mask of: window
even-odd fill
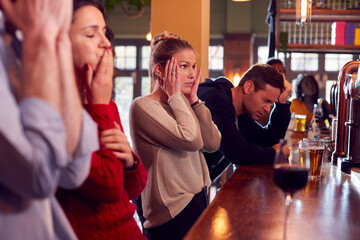
[[[267,62],[269,53],[269,48],[266,46],[260,46],[258,47],[257,56],[258,58],[257,63],[260,63],[265,64]],[[282,52],[281,51],[278,55],[276,50],[275,52],[275,56],[279,59],[285,64],[285,54]]]
[[[216,78],[223,75],[224,63],[224,44],[222,39],[210,39],[210,42],[208,52],[209,75],[209,78],[215,79]]]
[[[319,67],[319,54],[313,53],[291,53],[291,71],[298,71],[296,72],[305,71],[318,71]]]
[[[259,46],[257,51],[258,57],[257,61],[258,63],[262,63],[265,64],[268,58],[269,50],[268,46]]]
[[[340,71],[343,65],[348,62],[353,60],[353,55],[351,54],[325,54],[325,71],[336,71],[336,72]]]
[[[141,69],[144,70],[148,70],[149,64],[150,55],[151,51],[151,47],[149,46],[142,46],[141,53]]]
[[[150,78],[148,77],[142,77],[141,80],[141,96],[144,96],[150,94],[151,88]]]
[[[115,98],[114,100],[118,108],[118,109],[121,119],[122,124],[125,132],[128,138],[130,138],[129,131],[129,110],[130,104],[133,99],[133,81],[132,77],[117,77],[115,78],[114,87]]]
[[[114,58],[115,64],[114,62],[115,67],[121,70],[127,69],[126,70],[134,69],[136,68],[137,48],[136,46],[115,46],[115,60]]]
[[[125,134],[130,138],[129,129],[129,108],[133,99],[141,95],[146,95],[150,93],[150,83],[148,77],[148,68],[150,52],[150,43],[144,39],[115,39],[114,44],[115,54],[114,65],[117,69],[115,72],[116,75],[114,81],[114,100],[117,105],[121,119]]]
[[[325,90],[325,98],[328,103],[331,103],[330,98],[330,92],[332,85],[336,84],[338,82],[335,80],[328,80],[326,81]]]
[[[220,45],[216,45],[218,46],[209,46],[209,70],[223,70],[224,66],[224,47]]]

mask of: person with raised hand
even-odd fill
[[[74,190],[59,188],[56,195],[79,239],[145,239],[134,218],[135,205],[129,201],[138,197],[145,186],[147,178],[147,174],[143,165],[140,160],[132,151],[126,136],[123,131],[118,110],[115,103],[111,99],[113,84],[114,58],[110,41],[107,37],[109,30],[106,25],[103,6],[98,0],[74,0],[73,17],[70,32],[74,62],[73,68],[75,72],[77,85],[85,108],[98,125],[98,139],[101,146],[99,150],[93,153],[92,158],[90,173],[85,182],[78,188]]]
[[[72,0],[56,1],[45,0],[19,1],[0,0],[0,102],[0,153],[2,157],[0,161],[0,239],[75,239],[76,236],[57,201],[53,194],[57,187],[74,188],[82,184],[89,172],[91,153],[99,147],[96,137],[96,125],[82,108],[74,77],[74,71],[68,68],[72,65],[71,48],[68,32],[71,21]],[[23,39],[18,40],[12,30],[17,30],[22,32]]]
[[[145,236],[149,239],[182,239],[193,224],[207,206],[207,187],[210,183],[209,172],[202,151],[212,152],[219,148],[221,136],[216,126],[212,121],[210,112],[196,95],[200,79],[200,70],[197,71],[196,55],[192,46],[175,34],[165,32],[155,36],[152,42],[152,48],[149,66],[149,73],[155,85],[151,94],[144,97],[136,98],[132,103],[130,109],[130,129],[134,150],[141,157],[149,175],[148,182],[141,196],[141,209],[143,213],[143,224]]]

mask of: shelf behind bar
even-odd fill
[[[288,44],[286,52],[309,52],[320,53],[324,52],[331,53],[350,53],[354,54],[356,53],[360,53],[360,45],[335,45],[321,44],[323,45],[317,44]],[[281,47],[278,47],[278,51],[282,51]]]
[[[313,9],[311,17],[311,21],[314,22],[330,22],[339,21],[356,22],[360,22],[360,9],[337,10],[328,9]],[[280,9],[280,21],[296,21],[296,13],[295,9]]]

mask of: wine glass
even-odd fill
[[[309,154],[308,151],[302,149],[307,149],[306,146],[307,143],[302,141],[295,143],[290,144],[289,148],[290,152],[290,156],[287,158],[281,150],[284,145],[286,145],[286,140],[281,139],[279,149],[276,154],[274,161],[274,167],[273,177],[274,181],[279,188],[285,193],[285,202],[286,210],[285,217],[284,232],[283,239],[286,239],[287,222],[288,218],[289,207],[292,203],[293,195],[299,190],[305,187],[308,181],[308,177],[310,166]]]

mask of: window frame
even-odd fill
[[[125,76],[130,77],[135,76],[134,83],[133,95],[133,99],[134,99],[139,96],[141,96],[141,79],[142,77],[146,77],[148,76],[148,72],[147,68],[146,70],[141,69],[141,59],[142,61],[141,54],[142,46],[150,46],[150,42],[145,39],[122,39],[116,38],[113,43],[114,47],[117,46],[135,46],[136,48],[136,65],[135,69],[132,70],[120,69],[117,71],[118,76],[122,77]]]
[[[209,78],[214,79],[215,79],[219,77],[224,75],[223,69],[221,70],[217,70],[209,69]],[[223,47],[224,49],[224,39],[222,38],[220,39],[210,39],[209,43],[209,47],[212,46],[217,46],[219,45]],[[223,56],[223,67],[225,63],[224,62],[225,60]],[[225,53],[225,50],[224,51]]]

